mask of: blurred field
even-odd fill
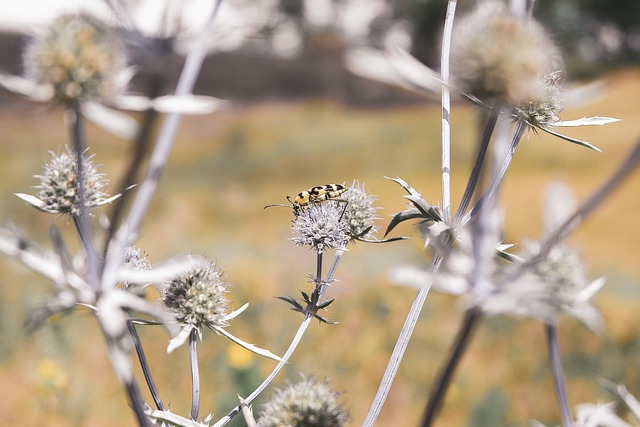
[[[304,248],[294,247],[288,239],[291,213],[284,209],[263,210],[264,204],[284,202],[284,197],[319,183],[360,181],[379,198],[382,229],[391,215],[404,207],[402,190],[383,176],[401,176],[433,203],[439,203],[440,109],[437,105],[388,109],[350,109],[325,101],[237,106],[214,117],[187,118],[138,243],[154,262],[183,252],[205,253],[226,271],[235,308],[250,301],[250,309],[233,322],[229,330],[241,338],[282,354],[301,318],[272,296],[293,295],[309,287],[305,277],[314,270],[315,254]],[[134,425],[123,392],[115,382],[97,326],[85,309],[54,319],[33,335],[26,337],[21,327],[27,313],[51,292],[50,285],[9,260],[0,261],[0,417],[4,425],[93,426]],[[334,326],[313,324],[285,374],[295,380],[299,372],[332,379],[353,413],[353,426],[362,423],[416,290],[392,285],[387,279],[388,268],[405,263],[424,263],[420,240],[352,247],[341,264],[329,296],[336,298],[328,317],[341,323]],[[597,383],[602,378],[624,382],[634,394],[640,392],[640,313],[640,223],[640,174],[636,174],[571,239],[582,251],[593,279],[605,274],[609,283],[597,300],[609,328],[600,338],[570,319],[561,323],[562,349],[566,361],[571,405],[612,399]],[[587,105],[566,109],[564,120],[594,115],[618,117],[624,121],[603,127],[569,130],[566,134],[591,141],[605,151],[599,154],[556,139],[531,135],[521,144],[500,197],[506,214],[506,241],[539,237],[542,193],[547,184],[559,180],[568,183],[581,201],[614,169],[640,134],[640,69],[608,74],[604,95]],[[557,424],[558,417],[546,361],[543,329],[536,321],[499,319],[485,321],[465,357],[438,426],[523,426],[530,418]],[[24,206],[11,192],[28,192],[43,161],[68,140],[59,112],[21,105],[0,108],[2,172],[0,178],[2,222],[14,224],[46,246],[49,224],[71,230],[65,219],[44,215]],[[452,297],[434,294],[428,298],[421,321],[379,423],[383,426],[412,426],[419,420],[431,382],[457,328],[461,311]],[[219,337],[205,333],[201,356],[204,387],[201,407],[222,416],[235,402],[236,394],[248,395],[274,364],[246,355]],[[151,329],[141,331],[165,401],[178,413],[188,413],[190,402],[188,360],[185,348],[166,356],[164,331]],[[453,199],[460,197],[474,153],[476,109],[460,104],[453,110]],[[127,144],[91,127],[90,148],[113,182],[117,182],[128,152]],[[403,226],[398,233],[417,237],[411,226]]]

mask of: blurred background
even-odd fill
[[[230,108],[216,115],[186,118],[137,243],[154,263],[181,253],[205,254],[226,272],[235,308],[249,301],[250,306],[228,329],[237,336],[282,355],[302,318],[273,296],[298,296],[315,267],[315,254],[290,242],[290,210],[262,210],[266,204],[279,203],[313,185],[359,181],[377,197],[382,231],[393,213],[405,208],[402,189],[384,177],[402,177],[434,204],[440,202],[440,106],[436,96],[429,100],[393,86],[367,80],[346,71],[344,57],[355,48],[400,45],[436,69],[446,1],[290,0],[225,0],[195,92],[231,100]],[[530,132],[521,143],[502,190],[501,203],[505,213],[505,242],[539,238],[543,191],[548,184],[563,180],[582,201],[614,170],[640,135],[640,67],[640,2],[623,1],[537,1],[536,14],[563,49],[568,88],[598,83],[588,97],[567,106],[561,117],[566,120],[598,115],[623,119],[606,127],[578,128],[565,132],[601,147],[603,154]],[[9,426],[86,426],[134,425],[124,394],[112,373],[101,334],[90,312],[80,308],[66,316],[56,316],[30,336],[22,328],[27,315],[54,291],[49,283],[10,260],[0,259],[0,419]],[[342,261],[328,296],[336,299],[327,316],[339,325],[313,325],[278,383],[303,373],[330,378],[351,411],[354,425],[362,423],[417,289],[391,284],[389,269],[404,264],[425,265],[429,258],[415,229],[405,224],[396,231],[413,239],[389,244],[352,246]],[[560,331],[571,405],[613,399],[600,384],[602,377],[625,384],[636,396],[640,391],[640,291],[640,223],[640,174],[635,175],[569,239],[584,256],[590,278],[607,277],[607,285],[596,301],[608,326],[601,337],[571,319],[561,322]],[[483,322],[461,366],[436,426],[523,426],[532,418],[555,425],[559,420],[548,369],[542,325],[535,321],[494,318]],[[61,109],[28,103],[0,92],[0,212],[3,225],[14,225],[47,248],[51,223],[63,230],[71,247],[79,246],[68,220],[31,209],[11,193],[29,193],[44,162],[70,140]],[[454,297],[431,293],[378,425],[412,426],[420,419],[433,379],[451,344],[463,312]],[[197,33],[210,4],[196,0],[169,3],[129,1],[126,25],[139,30],[154,47],[162,46],[161,78],[166,92],[172,89],[186,48]],[[202,411],[221,416],[258,385],[273,365],[206,331],[201,349]],[[112,22],[124,22],[99,1],[42,2],[9,0],[0,5],[0,72],[22,74],[21,52],[30,34],[57,14],[84,8]],[[150,326],[140,330],[163,399],[177,413],[186,414],[190,406],[190,376],[186,348],[167,356],[165,331]],[[480,110],[456,99],[452,112],[453,202],[457,204],[474,158]],[[118,183],[132,150],[131,144],[90,125],[89,148],[113,184]],[[145,94],[154,74],[142,68],[132,87]],[[461,1],[459,14],[473,4]]]

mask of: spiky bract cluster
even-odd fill
[[[364,190],[364,184],[355,181],[343,195],[343,199],[347,201],[347,205],[345,215],[350,228],[350,234],[352,239],[357,238],[362,238],[375,233],[376,229],[373,225],[375,220],[378,219],[376,213],[377,209],[374,205],[376,197],[369,194]]]
[[[264,404],[258,423],[258,427],[337,427],[344,426],[348,420],[349,414],[338,401],[339,394],[330,386],[327,380],[320,382],[314,377],[304,377],[295,384],[289,383],[285,388],[276,390],[268,403]]]
[[[543,76],[551,69],[556,69],[557,50],[542,27],[536,21],[519,19],[511,15],[503,3],[495,0],[481,1],[471,13],[457,21],[452,40],[451,57],[451,66],[455,81],[462,91],[486,102],[495,100],[514,106],[521,105],[532,100],[541,99],[544,95]]]
[[[162,290],[162,301],[168,308],[172,309],[177,319],[184,324],[192,326],[199,329],[203,326],[210,326],[223,327],[227,325],[228,306],[229,302],[225,296],[227,284],[223,279],[222,274],[212,263],[206,262],[182,275],[175,277],[167,282]]]
[[[78,167],[76,155],[72,150],[67,149],[59,154],[52,152],[50,161],[44,165],[42,174],[34,176],[40,180],[40,184],[34,187],[37,191],[36,196],[42,203],[38,208],[49,213],[58,213],[74,215],[78,215],[80,211],[80,201],[78,177]],[[99,173],[93,162],[93,156],[82,155],[85,186],[84,187],[86,206],[91,207],[99,206],[105,203],[107,195],[103,190],[108,181],[104,178],[104,174]]]
[[[45,32],[34,39],[25,51],[24,60],[27,75],[37,83],[51,85],[54,91],[54,97],[57,101],[68,105],[90,100],[100,100],[112,96],[122,90],[125,83],[121,78],[126,63],[123,46],[108,28],[96,19],[85,15],[65,15],[55,20]]]
[[[294,236],[292,239],[297,245],[308,245],[318,252],[322,252],[327,249],[338,249],[344,247],[350,239],[350,227],[344,213],[344,203],[336,201],[328,201],[320,203],[313,203],[301,209],[299,215],[292,222],[292,229]]]

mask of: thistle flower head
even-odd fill
[[[296,245],[308,245],[318,252],[322,252],[326,249],[336,249],[344,247],[350,239],[350,226],[344,212],[344,203],[336,201],[327,201],[320,203],[313,203],[301,209],[299,214],[292,222],[292,229],[294,236],[292,239]]]
[[[584,268],[576,253],[568,246],[556,245],[547,256],[535,263],[514,281],[497,286],[492,294],[488,295],[480,305],[488,314],[508,314],[536,318],[548,324],[555,324],[561,315],[567,315],[575,318],[597,332],[601,327],[601,318],[597,310],[591,303],[591,298],[604,286],[604,280],[600,279],[590,283],[586,278]],[[529,243],[522,258],[527,260],[538,255],[539,249],[537,244]],[[520,268],[517,263],[514,268]],[[509,276],[508,270],[505,276]]]
[[[78,215],[80,211],[80,205],[79,186],[77,173],[78,169],[76,154],[68,148],[59,154],[50,151],[51,157],[50,161],[44,165],[42,174],[34,177],[40,180],[40,184],[34,187],[37,191],[35,198],[27,199],[22,197],[36,207],[46,212]],[[107,195],[103,190],[108,181],[104,178],[104,174],[99,173],[93,162],[93,155],[89,156],[83,154],[84,187],[86,204],[87,207],[95,207],[109,202]]]
[[[24,60],[27,76],[38,83],[52,86],[54,93],[54,98],[61,103],[68,105],[90,100],[100,100],[115,95],[123,89],[124,83],[121,78],[126,62],[122,45],[104,25],[94,18],[84,15],[65,15],[55,20],[44,33],[35,38],[25,51]]]
[[[314,377],[302,376],[301,380],[294,384],[290,383],[284,388],[276,390],[268,403],[264,404],[258,423],[258,427],[338,427],[346,425],[350,415],[337,400],[339,395],[329,384],[327,380],[320,382]]]
[[[556,49],[541,26],[533,20],[520,20],[510,14],[504,3],[494,0],[482,1],[471,13],[457,21],[452,40],[451,55],[452,73],[461,90],[482,100],[496,100],[515,106],[540,98],[545,94],[542,78],[556,60]]]
[[[229,302],[225,296],[227,284],[222,277],[222,273],[210,262],[203,262],[201,265],[183,274],[169,280],[162,288],[162,300],[165,305],[174,312],[177,319],[184,324],[200,330],[203,326],[214,327],[227,327],[228,310]]]
[[[529,101],[517,107],[517,120],[525,122],[533,127],[539,127],[552,126],[560,120],[559,113],[564,109],[560,98],[561,72],[556,71],[547,74],[544,78],[545,92],[541,98]]]
[[[373,205],[377,197],[369,194],[364,190],[364,184],[354,181],[347,191],[341,197],[347,201],[345,216],[350,228],[351,239],[364,238],[375,233],[378,228],[373,226],[374,220],[378,219],[376,212],[379,209]]]
[[[146,253],[136,247],[130,246],[126,248],[125,247],[123,260],[126,267],[137,270],[148,270],[151,268],[151,264],[148,259]],[[144,286],[140,287],[125,281],[124,288],[129,291],[133,292],[141,296],[144,294]]]

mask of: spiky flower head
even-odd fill
[[[321,382],[312,376],[302,376],[301,380],[294,384],[288,383],[286,387],[276,390],[268,403],[264,404],[258,423],[258,427],[338,427],[346,425],[349,418],[348,412],[338,401],[339,394],[329,384],[327,380]]]
[[[213,263],[203,260],[202,264],[183,274],[169,280],[162,288],[162,302],[173,311],[178,321],[199,330],[204,326],[213,327],[227,327],[228,310],[229,301],[225,296],[228,284],[223,279],[221,271],[217,269]]]
[[[132,246],[130,246],[126,248],[125,247],[123,260],[125,266],[132,269],[145,271],[151,269],[151,264],[148,259],[146,253],[139,248]],[[145,286],[139,286],[128,282],[124,282],[124,288],[129,291],[141,296],[144,294]]]
[[[575,318],[597,332],[602,326],[601,316],[591,302],[592,297],[604,286],[604,279],[589,282],[586,278],[584,267],[575,251],[565,245],[555,245],[545,257],[537,261],[514,281],[499,285],[480,304],[484,311],[490,314],[506,314],[536,318],[548,324],[556,324],[560,316],[565,315]],[[538,258],[539,247],[534,243],[528,243],[522,260]],[[509,277],[511,271],[505,271],[505,277]],[[520,268],[519,262],[513,268]]]
[[[90,100],[100,100],[113,96],[121,91],[126,82],[122,80],[122,72],[126,65],[123,46],[109,29],[95,18],[85,15],[64,15],[55,20],[43,33],[33,39],[25,51],[24,62],[27,76],[38,83],[52,86],[54,93],[54,97],[57,101],[67,105],[73,105]]]
[[[543,97],[533,100],[527,102],[517,108],[517,120],[526,122],[532,127],[543,127],[552,126],[560,120],[559,114],[563,109],[560,93],[560,86],[562,81],[561,72],[556,71],[547,74],[544,79],[545,93]]]
[[[481,1],[476,8],[466,16],[458,20],[452,37],[451,58],[451,67],[455,82],[462,91],[485,101],[495,100],[515,106],[543,97],[544,93],[543,77],[549,70],[557,68],[557,50],[542,27],[536,21],[519,19],[511,15],[503,2],[495,0]]]
[[[292,229],[294,236],[292,239],[296,245],[306,245],[310,246],[315,250],[320,253],[327,249],[338,249],[344,247],[350,239],[350,226],[348,222],[344,211],[345,207],[343,202],[335,201],[330,201],[332,200],[319,203],[313,203],[305,207],[301,208],[297,216],[292,222]]]
[[[58,154],[50,151],[51,157],[50,161],[44,165],[42,174],[34,177],[40,180],[40,184],[34,187],[37,191],[35,197],[26,195],[17,194],[22,198],[40,210],[51,213],[69,214],[75,216],[80,213],[80,203],[77,156],[71,149],[67,149]],[[84,187],[86,207],[95,207],[108,203],[113,199],[107,199],[107,195],[103,190],[108,182],[93,163],[93,155],[88,157],[85,152],[82,156],[84,179]]]
[[[364,188],[364,184],[360,184],[358,181],[354,181],[347,191],[341,197],[347,202],[345,214],[350,230],[351,239],[356,239],[365,238],[375,233],[378,228],[373,226],[375,220],[379,218],[375,212],[379,209],[373,205],[378,198],[367,193]]]

